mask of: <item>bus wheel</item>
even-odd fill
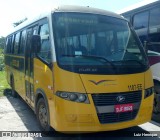
[[[158,114],[160,113],[160,85],[157,83],[155,83],[155,89],[154,100],[153,113]]]
[[[11,94],[15,99],[17,96],[17,94],[15,90],[15,86],[13,76],[11,79],[11,83],[10,81],[11,85]]]
[[[36,109],[36,113],[37,117],[40,127],[40,128],[44,133],[48,134],[51,130],[51,128],[49,124],[49,115],[48,117],[49,113],[47,112],[49,112],[47,107],[43,98],[40,98],[38,101]]]

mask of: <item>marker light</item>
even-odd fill
[[[154,88],[152,87],[145,90],[145,92],[144,99],[150,96],[154,93]]]

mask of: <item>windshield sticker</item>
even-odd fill
[[[75,51],[75,55],[82,55],[82,51]]]

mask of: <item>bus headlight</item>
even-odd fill
[[[86,96],[82,94],[80,94],[78,98],[80,102],[85,102],[86,98]]]
[[[145,90],[145,92],[144,99],[150,96],[154,93],[154,88],[152,87]]]
[[[60,91],[56,92],[56,95],[61,98],[64,99],[75,102],[85,103],[89,104],[89,102],[88,95],[86,94],[81,93],[69,92],[63,92]]]
[[[69,99],[72,101],[76,101],[78,97],[76,94],[72,93],[69,95]]]

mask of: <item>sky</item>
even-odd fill
[[[43,11],[47,11],[46,10],[56,6],[57,5],[62,5],[60,4],[67,5],[73,5],[88,6],[96,8],[98,8],[111,11],[116,12],[127,7],[143,1],[149,1],[147,0],[0,0],[0,37],[3,36],[5,37],[14,27],[13,28],[13,23],[17,22],[25,18],[32,18]]]

